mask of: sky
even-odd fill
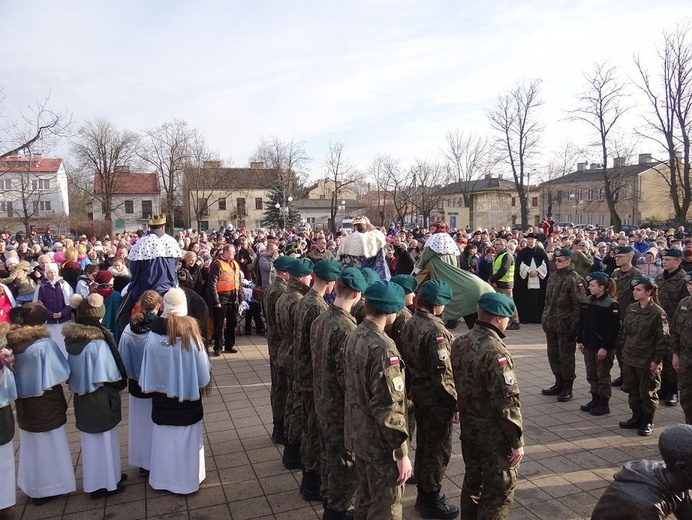
[[[656,46],[661,44],[663,31],[692,14],[689,0],[486,0],[482,2],[463,0],[240,1],[122,0],[118,2],[3,0],[0,21],[0,86],[5,86],[1,117],[14,118],[29,105],[50,95],[50,106],[70,112],[76,128],[88,120],[103,117],[122,129],[141,131],[175,119],[184,120],[203,135],[212,151],[245,167],[262,138],[271,136],[303,142],[309,158],[308,170],[313,178],[320,177],[330,142],[343,141],[345,154],[363,172],[378,153],[398,158],[402,165],[438,157],[448,131],[456,130],[492,136],[487,116],[500,94],[524,79],[542,78],[540,119],[545,128],[541,141],[541,153],[531,166],[542,169],[552,152],[568,139],[583,147],[595,138],[584,124],[565,120],[584,84],[584,75],[598,61],[619,67],[622,80],[636,79],[635,54],[656,71]],[[631,88],[633,109],[623,126],[628,133],[640,126],[646,105]],[[45,153],[69,157],[68,141]],[[638,147],[641,153],[657,153],[653,143],[644,140]]]

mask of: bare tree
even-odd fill
[[[168,232],[172,232],[174,224],[175,209],[181,206],[182,202],[181,192],[184,168],[190,161],[197,132],[189,128],[187,122],[175,119],[154,129],[145,130],[142,145],[138,152],[139,157],[147,164],[151,166],[158,175],[160,180],[164,195],[164,203],[161,209],[168,214],[167,225]]]
[[[403,225],[406,217],[413,209],[413,200],[415,179],[412,170],[403,170],[396,161],[392,161],[384,171],[387,176],[385,185],[385,190],[391,201],[399,223]]]
[[[392,209],[391,196],[387,189],[387,185],[393,171],[398,169],[398,164],[396,160],[390,156],[384,155],[378,155],[373,159],[369,169],[369,176],[372,180],[375,188],[374,192],[368,192],[368,200],[370,204],[374,203],[374,210],[373,215],[376,215],[376,219],[372,218],[373,221],[379,221],[379,227],[384,226],[386,221],[391,220],[391,211]]]
[[[264,162],[266,167],[278,170],[281,181],[287,191],[297,199],[306,197],[305,186],[307,174],[305,169],[310,160],[304,148],[304,143],[292,140],[284,142],[276,136],[262,139],[251,160]]]
[[[539,96],[542,80],[537,79],[526,81],[521,81],[505,93],[498,96],[497,105],[487,113],[492,128],[500,134],[499,140],[499,147],[502,151],[502,156],[511,169],[520,204],[522,226],[526,228],[529,224],[529,208],[528,193],[525,181],[527,166],[531,158],[538,150],[539,142],[543,128],[538,119],[538,109],[543,103]]]
[[[606,63],[595,63],[593,72],[584,74],[586,81],[583,92],[578,97],[579,107],[569,112],[571,120],[585,122],[595,130],[598,136],[596,145],[599,149],[602,163],[602,177],[604,192],[610,215],[610,223],[619,232],[622,222],[617,210],[617,205],[620,194],[620,189],[623,185],[622,168],[610,168],[607,163],[610,156],[610,148],[618,137],[615,131],[616,126],[621,118],[631,107],[623,104],[627,95],[626,84],[620,81],[616,67],[608,67]]]
[[[115,207],[113,198],[116,193],[122,175],[137,158],[137,151],[139,144],[139,136],[135,133],[128,130],[119,130],[110,122],[104,119],[97,119],[85,123],[78,131],[77,138],[73,143],[72,148],[73,154],[83,170],[93,171],[99,187],[99,195],[94,197],[101,202],[106,221],[110,223],[112,233],[112,218]]]
[[[684,23],[678,24],[674,30],[664,32],[663,37],[664,43],[662,48],[658,49],[659,71],[653,76],[646,70],[638,57],[634,59],[641,78],[638,88],[643,91],[649,101],[653,115],[645,118],[647,128],[655,134],[641,134],[662,146],[667,156],[667,168],[662,168],[660,173],[669,187],[669,192],[673,205],[675,222],[679,225],[685,224],[692,199],[692,185],[690,177],[690,135],[692,131],[692,21],[688,20]]]
[[[471,193],[475,183],[483,174],[488,173],[497,162],[492,153],[492,148],[487,138],[478,136],[473,133],[466,133],[457,129],[446,133],[446,146],[442,152],[446,160],[446,167],[450,180],[457,182],[464,199],[464,206],[469,207]]]
[[[571,142],[565,142],[562,148],[553,152],[550,157],[547,167],[540,177],[544,184],[542,186],[542,198],[547,202],[547,207],[546,216],[551,217],[553,214],[553,207],[555,203],[562,204],[562,193],[559,183],[552,182],[572,172],[575,164],[578,158],[583,152]]]
[[[414,179],[413,199],[416,209],[424,217],[424,225],[427,227],[430,223],[430,219],[432,212],[439,208],[443,195],[443,189],[448,182],[449,177],[446,170],[439,162],[428,160],[417,160],[415,165],[411,169],[411,173]]]
[[[344,155],[344,143],[337,141],[329,144],[329,148],[324,161],[325,181],[329,181],[332,186],[330,197],[330,215],[329,219],[331,231],[335,233],[338,226],[336,224],[336,217],[340,206],[339,201],[346,189],[362,181],[363,177],[357,170],[350,159]]]

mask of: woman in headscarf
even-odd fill
[[[121,493],[125,489],[122,483],[126,477],[121,471],[119,432],[118,425],[122,418],[120,392],[126,385],[127,376],[112,334],[100,322],[106,312],[102,295],[92,293],[86,298],[73,294],[70,303],[76,314],[75,322],[66,324],[63,329],[71,372],[68,382],[69,387],[74,393],[73,399],[76,427],[80,432],[83,472],[83,491],[96,499]]]
[[[46,264],[45,273],[45,278],[42,279],[35,291],[33,301],[41,303],[47,312],[47,328],[53,341],[54,340],[67,359],[67,356],[62,329],[66,322],[70,321],[71,313],[71,309],[69,303],[73,291],[69,284],[59,277],[59,269],[58,265],[54,263]]]
[[[10,401],[17,398],[17,391],[13,373],[14,365],[14,356],[12,350],[5,348],[7,343],[6,334],[10,327],[9,323],[0,323],[0,483],[0,518],[14,518],[14,507],[16,500],[15,470],[13,445],[12,440],[15,432],[13,415]]]
[[[203,413],[202,396],[210,380],[211,364],[206,352],[198,323],[194,318],[187,316],[187,302],[184,291],[174,287],[165,294],[163,316],[153,321],[145,346],[141,367],[139,383],[145,393],[156,392],[152,400],[152,419],[154,423],[152,437],[149,483],[154,489],[180,494],[195,493],[206,476],[202,424]]]

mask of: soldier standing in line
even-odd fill
[[[391,282],[401,286],[405,294],[405,305],[397,315],[394,323],[385,327],[385,331],[390,338],[396,343],[398,348],[400,347],[398,340],[400,336],[402,327],[412,316],[412,314],[408,307],[413,305],[416,291],[418,284],[416,277],[402,274],[403,275],[396,275],[391,278]]]
[[[285,267],[290,276],[285,293],[278,298],[275,308],[277,328],[281,339],[277,354],[279,378],[285,378],[287,391],[284,415],[284,426],[287,439],[283,455],[283,464],[286,469],[302,469],[301,452],[301,442],[302,436],[301,425],[292,420],[294,409],[302,409],[300,396],[295,394],[294,383],[295,368],[293,355],[295,336],[295,311],[297,304],[309,290],[313,268],[312,262],[307,259],[295,259]]]
[[[671,248],[663,251],[662,258],[663,271],[656,277],[655,282],[658,287],[658,294],[661,306],[667,315],[672,319],[679,302],[688,295],[685,279],[686,274],[681,265],[684,256],[681,250],[676,248]],[[672,365],[672,351],[668,348],[663,363],[659,396],[667,406],[676,406],[678,402],[678,376]]]
[[[315,410],[318,420],[320,448],[322,489],[325,500],[323,520],[346,520],[349,506],[357,485],[353,453],[344,447],[344,402],[345,398],[344,365],[344,347],[347,337],[356,327],[355,317],[350,313],[352,307],[368,286],[363,274],[356,268],[343,269],[336,283],[336,298],[332,306],[317,318],[311,328],[311,345],[313,369],[313,383]]]
[[[303,498],[307,501],[321,501],[321,479],[318,425],[314,406],[312,357],[311,348],[311,327],[314,321],[329,308],[324,295],[332,293],[336,281],[341,271],[340,264],[334,260],[324,259],[315,264],[313,286],[295,306],[295,343],[294,347],[295,383],[295,392],[300,395],[303,409],[294,411],[291,421],[302,422],[301,455],[304,468],[300,488]]]
[[[364,300],[362,297],[353,307],[351,311],[352,315],[356,318],[357,325],[360,325],[363,321],[365,317]],[[376,271],[370,268],[359,268],[365,279],[368,286],[380,280],[380,278]]]
[[[478,319],[470,332],[454,341],[451,351],[453,370],[458,397],[457,404],[460,416],[462,454],[466,468],[461,496],[461,519],[466,520],[487,519],[504,520],[509,518],[517,477],[518,467],[524,453],[523,430],[518,388],[512,359],[503,341],[503,333],[515,311],[515,305],[509,297],[498,293],[485,293],[478,300]]]
[[[618,423],[621,429],[638,429],[638,435],[647,436],[653,434],[654,424],[653,419],[658,406],[658,396],[656,392],[660,385],[661,364],[668,346],[670,328],[665,311],[658,304],[658,288],[652,278],[643,276],[632,280],[635,303],[631,305],[627,312],[627,316],[622,325],[622,333],[619,338],[623,343],[622,349],[623,369],[623,390],[629,394],[628,401],[633,414],[629,420]]]
[[[692,271],[688,271],[685,277],[687,289],[690,295],[680,301],[676,310],[672,321],[671,338],[670,346],[673,353],[672,363],[674,368],[678,373],[678,381],[681,405],[685,415],[686,424],[692,424],[692,336],[690,332],[692,328]]]
[[[408,456],[408,439],[406,386],[401,357],[394,343],[384,332],[384,327],[394,321],[396,314],[404,306],[404,293],[401,287],[390,282],[377,281],[364,291],[366,318],[348,337],[344,348],[345,364],[345,395],[344,440],[346,448],[354,453],[358,482],[355,504],[355,518],[373,520],[400,520],[402,516],[402,500],[405,482],[411,475],[411,462]]]
[[[270,399],[272,409],[273,423],[272,442],[285,445],[287,441],[284,428],[284,413],[286,405],[287,383],[285,372],[278,370],[277,355],[281,339],[276,318],[276,304],[280,296],[286,292],[290,276],[287,270],[289,264],[295,260],[292,256],[280,256],[273,263],[273,268],[277,276],[266,290],[263,301],[266,325],[268,349],[270,361],[271,390]]]
[[[556,381],[552,387],[542,390],[542,394],[550,396],[557,395],[560,402],[566,402],[572,399],[573,382],[576,377],[575,371],[576,327],[581,310],[581,303],[585,296],[585,283],[583,278],[577,274],[572,263],[573,252],[566,248],[559,248],[554,253],[557,270],[548,277],[545,307],[542,318],[542,326],[546,335],[548,360]]]
[[[611,275],[616,284],[616,299],[620,307],[620,321],[624,321],[627,310],[634,300],[631,282],[633,279],[643,275],[642,271],[633,266],[634,249],[629,246],[619,246],[614,249],[614,257],[616,268]],[[611,385],[615,387],[621,387],[623,382],[622,373],[622,366],[620,345],[623,343],[619,342],[616,351],[616,355],[620,371],[619,377],[612,381]]]
[[[459,418],[456,409],[457,395],[455,389],[450,356],[450,349],[453,338],[440,317],[446,304],[452,299],[452,289],[445,281],[429,280],[421,285],[415,314],[402,328],[400,337],[401,351],[406,366],[407,380],[410,386],[410,396],[414,402],[416,422],[418,426],[414,474],[418,487],[416,509],[425,518],[452,519],[458,517],[459,509],[455,506],[446,504],[444,495],[441,491],[442,479],[451,456],[452,446],[452,423],[458,423]]]

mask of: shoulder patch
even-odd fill
[[[446,339],[443,334],[438,334],[436,337],[436,341],[438,344],[446,341]]]
[[[666,315],[662,314],[661,317],[663,332],[664,336],[669,336],[670,334],[670,326],[668,322],[667,317]]]
[[[514,385],[515,383],[515,377],[513,371],[509,370],[511,371],[508,371],[503,374],[505,383],[509,386]]]
[[[400,392],[404,390],[405,386],[404,380],[401,376],[397,376],[391,380],[394,388],[397,392]]]
[[[619,310],[617,309],[613,309],[613,314],[617,315],[619,314]]]
[[[392,366],[399,365],[400,363],[400,358],[397,356],[393,356],[389,358],[389,365]]]
[[[501,366],[506,365],[508,362],[507,358],[505,356],[501,356],[503,357],[498,358],[498,364]]]

